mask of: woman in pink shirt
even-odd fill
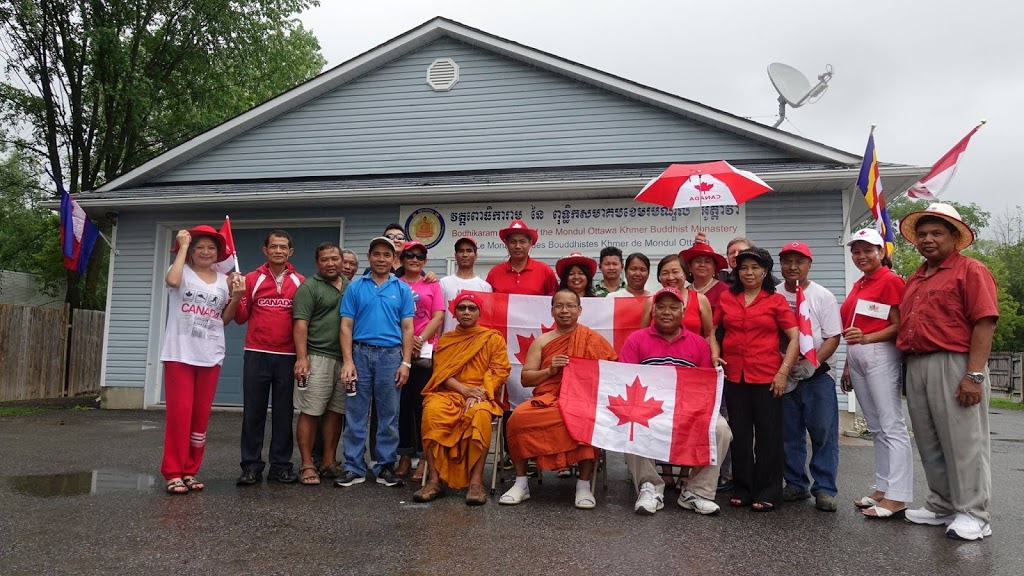
[[[399,442],[397,453],[400,457],[395,473],[398,477],[406,477],[412,465],[412,459],[420,453],[422,444],[420,433],[422,409],[422,389],[432,376],[432,361],[429,354],[439,338],[444,317],[444,299],[440,283],[427,281],[424,275],[424,269],[427,259],[427,249],[423,244],[413,241],[405,244],[401,257],[401,263],[405,270],[402,279],[412,290],[416,310],[413,322],[414,339],[413,350],[413,362],[408,381],[401,391],[399,422]],[[422,480],[426,460],[421,459],[411,479],[414,483]],[[426,352],[428,357],[420,356]]]

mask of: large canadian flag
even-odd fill
[[[474,292],[484,303],[479,321],[480,325],[500,331],[507,341],[509,357],[512,368],[506,387],[509,404],[514,407],[532,397],[532,391],[523,387],[520,382],[522,366],[530,346],[537,337],[554,329],[554,321],[551,314],[551,297]],[[627,337],[641,327],[645,297],[625,298],[594,298],[582,298],[582,312],[579,322],[603,335],[616,351],[620,350]]]
[[[575,440],[612,451],[634,454],[679,465],[704,466],[718,463],[715,427],[720,406],[724,376],[722,371],[709,368],[687,368],[671,366],[651,366],[572,358],[564,370],[559,399],[559,408],[570,434]]]

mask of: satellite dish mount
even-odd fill
[[[826,71],[818,76],[818,83],[812,87],[808,79],[798,70],[788,65],[780,63],[770,63],[767,69],[770,80],[778,93],[779,111],[779,116],[772,128],[776,128],[785,120],[786,104],[793,108],[798,108],[824,93],[828,87],[828,82],[833,76],[832,65],[826,65]]]

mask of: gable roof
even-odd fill
[[[445,36],[474,46],[670,112],[698,122],[794,153],[798,157],[811,161],[856,164],[860,162],[860,157],[823,144],[751,121],[705,105],[624,79],[614,75],[505,39],[442,17],[438,17],[361,54],[209,130],[97,188],[95,192],[107,192],[140,185],[262,124]]]

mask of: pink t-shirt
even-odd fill
[[[419,335],[430,321],[434,312],[445,310],[445,302],[441,286],[439,282],[428,283],[422,277],[414,283],[408,283],[413,293],[413,298],[415,306],[415,314],[413,320],[414,334]],[[432,344],[436,343],[442,331],[440,327],[428,341]]]

